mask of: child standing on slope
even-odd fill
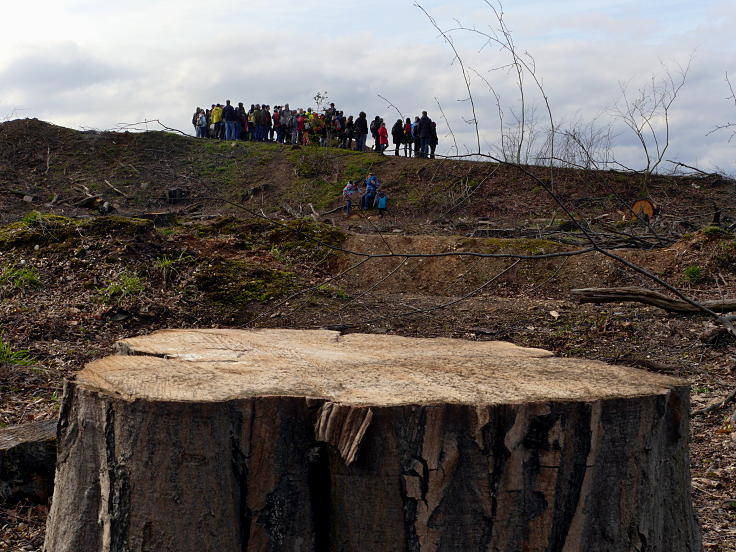
[[[350,216],[351,210],[352,200],[353,194],[360,191],[357,185],[350,179],[343,189],[343,196],[346,202],[345,212],[346,216]]]

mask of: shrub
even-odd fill
[[[693,284],[701,283],[704,279],[704,275],[703,271],[700,266],[696,265],[691,265],[684,269],[684,275],[687,281]]]

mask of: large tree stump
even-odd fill
[[[92,362],[67,384],[59,424],[59,453],[55,491],[46,536],[46,552],[113,551],[390,551],[700,551],[699,532],[689,497],[688,388],[681,380],[594,361],[554,358],[549,352],[502,343],[286,330],[184,330],[160,332],[119,343],[119,355]]]

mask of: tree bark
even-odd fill
[[[56,450],[56,420],[44,420],[0,429],[0,501],[11,503],[21,499],[28,499],[38,503],[46,503],[53,493]]]
[[[259,330],[185,330],[159,332],[119,343],[120,354],[91,363],[66,385],[59,425],[60,446],[55,493],[47,527],[46,552],[97,551],[382,551],[692,551],[701,550],[699,531],[690,500],[688,448],[689,391],[682,380],[598,362],[555,358],[547,351],[517,347],[508,343],[340,334],[329,331]]]
[[[621,288],[584,288],[571,290],[571,295],[581,303],[637,302],[652,305],[665,310],[681,314],[703,314],[702,310],[684,301],[672,298],[659,292],[639,287],[623,287]],[[724,313],[736,311],[736,299],[725,299],[721,300],[707,300],[699,302],[705,307],[715,312]]]

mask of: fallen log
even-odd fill
[[[27,499],[37,503],[46,503],[52,495],[56,454],[56,430],[57,422],[55,419],[8,427],[0,429],[0,502],[12,503],[22,499]]]
[[[56,487],[49,518],[44,551],[57,552],[88,550],[177,551],[349,550],[354,551],[529,550],[682,552],[700,550],[699,531],[690,500],[688,445],[689,396],[683,380],[600,362],[553,357],[548,351],[518,347],[508,343],[347,334],[324,330],[170,330],[120,342],[117,355],[92,362],[66,384],[59,424],[60,445]]]
[[[672,298],[659,292],[639,287],[622,287],[620,288],[593,288],[571,289],[571,295],[580,303],[637,302],[654,306],[670,312],[682,314],[703,314],[702,310],[684,301]],[[724,313],[736,311],[736,299],[724,299],[720,300],[710,300],[700,301],[700,304],[715,312]]]

